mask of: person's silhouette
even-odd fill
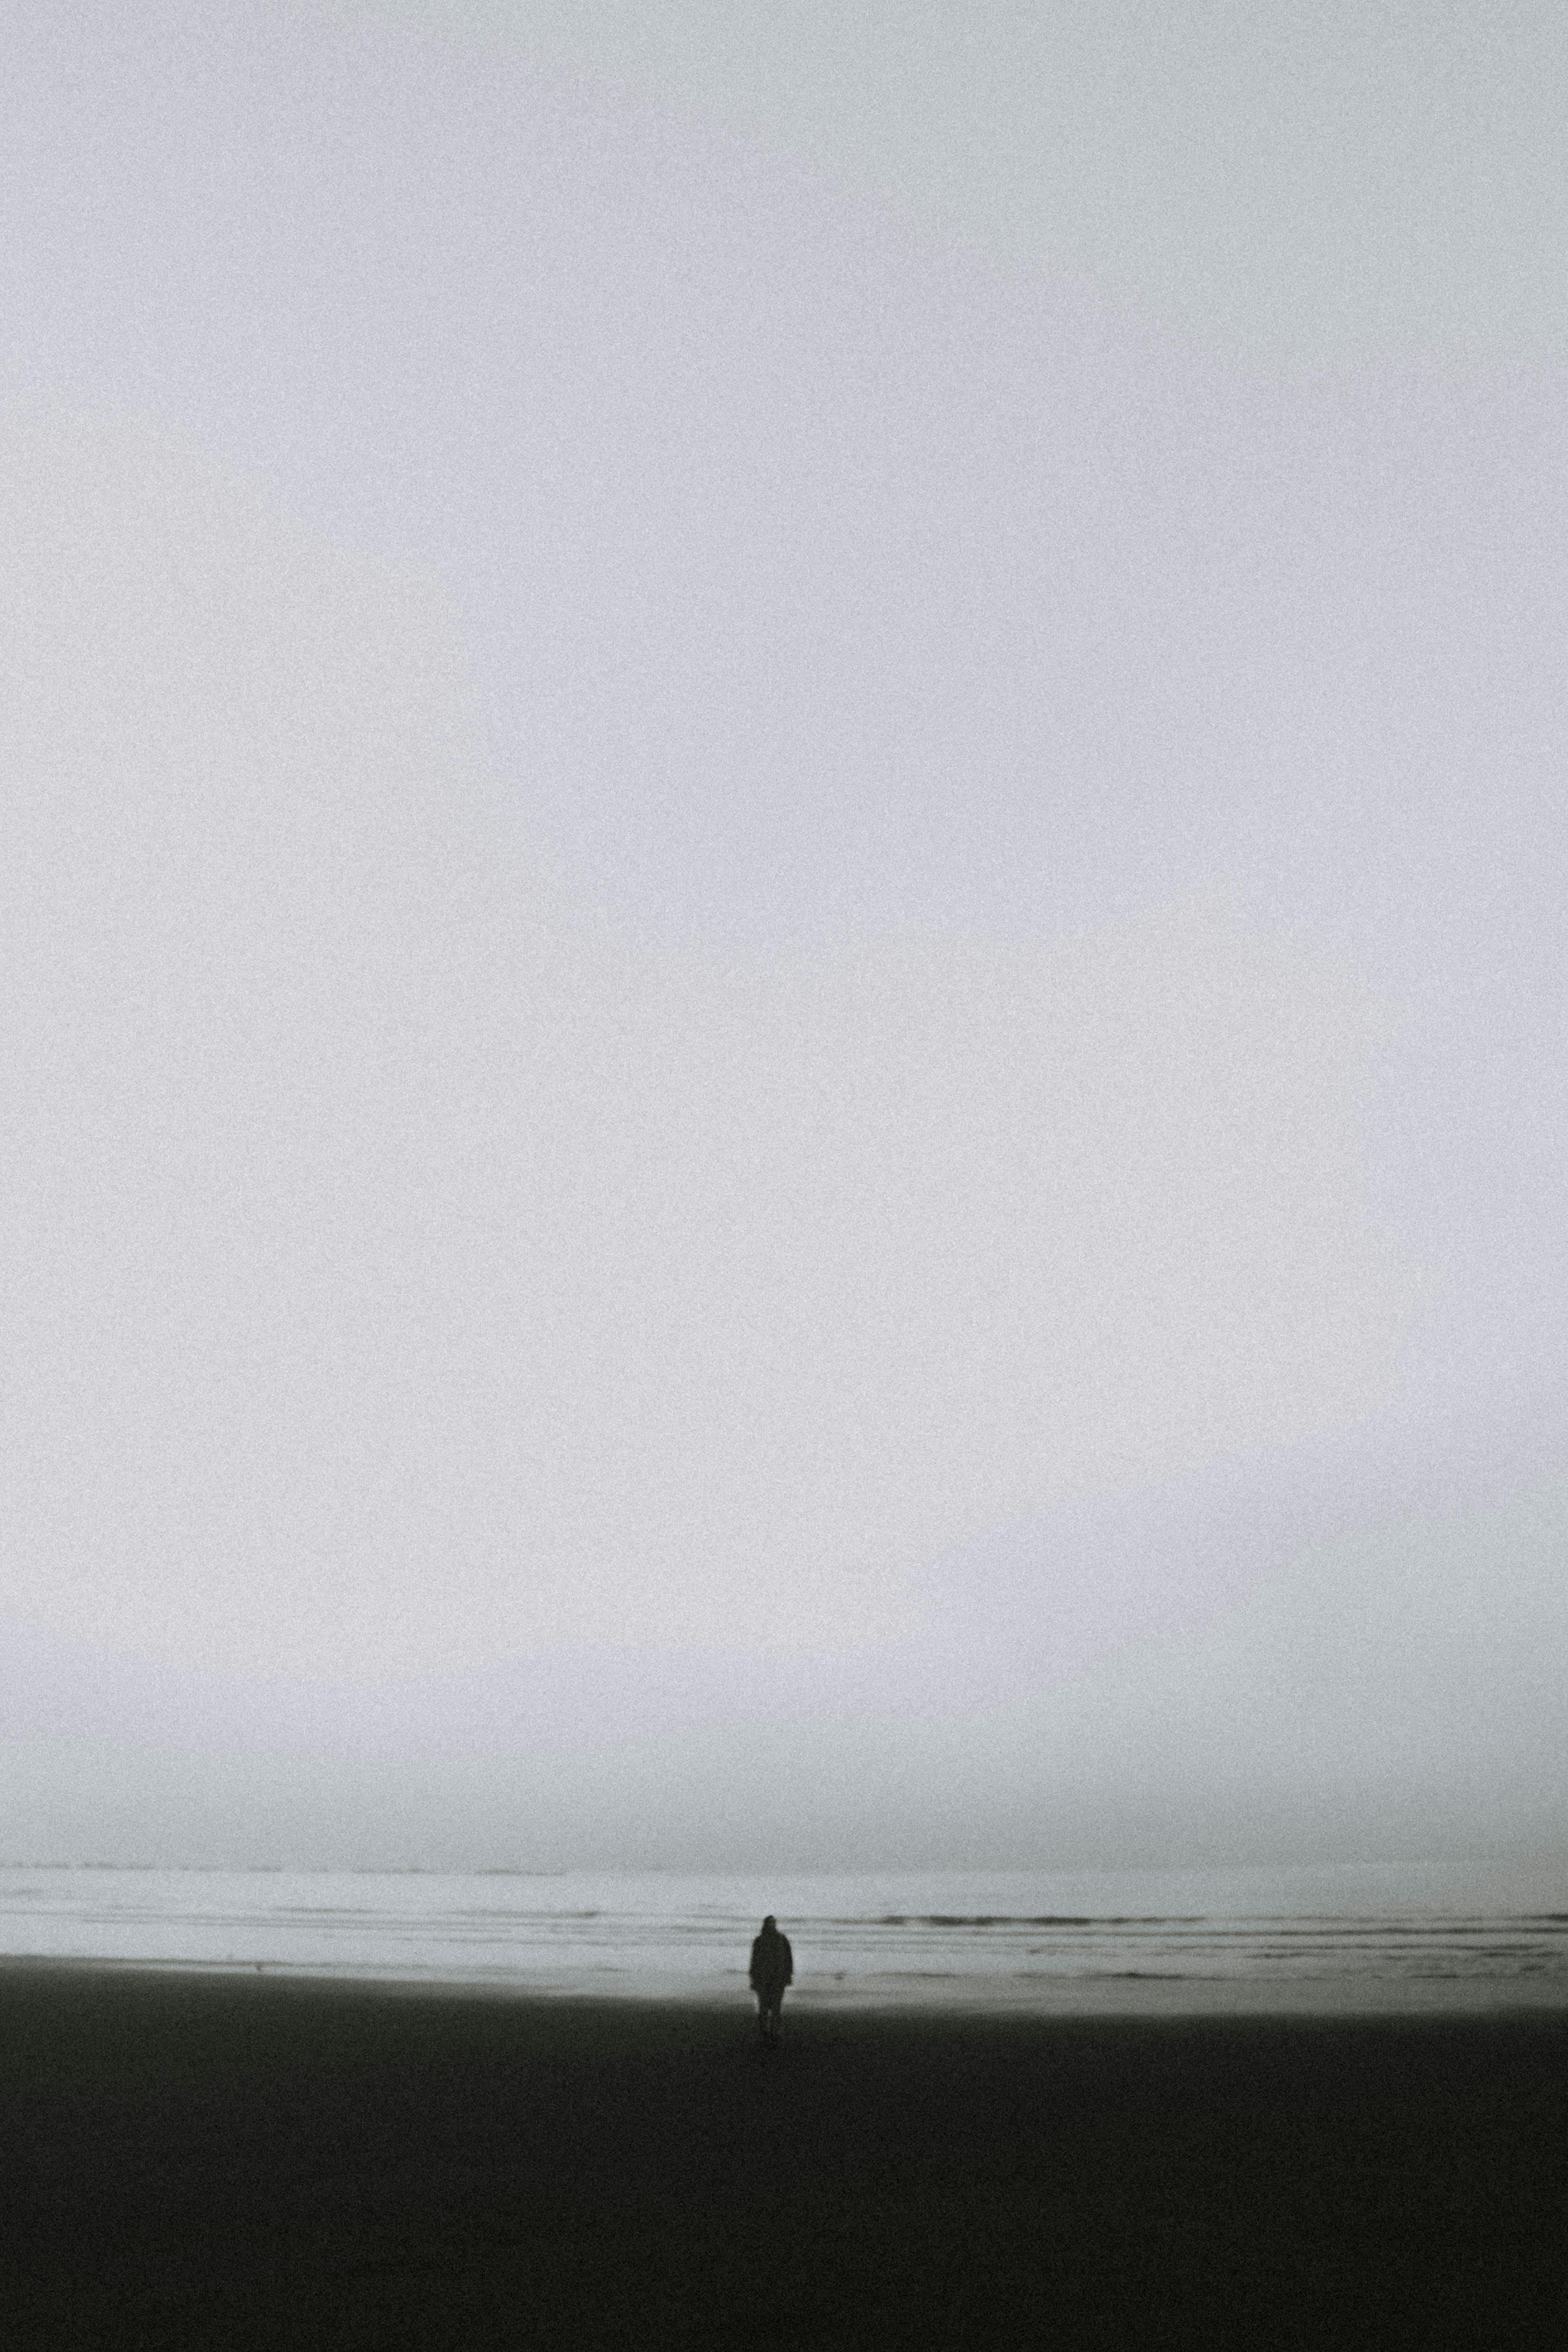
[[[777,2044],[781,2036],[780,2010],[785,1989],[792,1981],[793,1969],[792,1950],[788,1937],[778,1929],[774,1916],[768,1914],[751,1947],[749,1982],[758,1999],[759,2032],[765,2043]]]

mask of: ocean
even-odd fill
[[[795,1947],[794,2005],[1007,2007],[1063,2013],[1333,2011],[1338,2013],[1568,2005],[1568,1888],[1528,1871],[1375,1866],[1287,1871],[1090,1873],[873,1873],[758,1877],[635,1874],[317,1873],[0,1866],[0,1958],[461,1985],[534,1993],[745,2001],[748,1944],[764,1912],[775,1913]]]

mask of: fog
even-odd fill
[[[78,10],[4,35],[8,286],[0,333],[4,1421],[0,1570],[0,1854],[9,1859],[699,1868],[1348,1860],[1563,1851],[1565,1722],[1563,740],[1563,33],[1545,9],[1015,10],[485,9],[474,6]]]

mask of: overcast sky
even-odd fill
[[[121,5],[13,10],[0,50],[0,735],[3,1378],[0,1853],[14,1858],[730,1865],[1359,1858],[1566,1847],[1568,1567],[1564,778],[1568,543],[1568,31],[1555,5],[706,4]]]

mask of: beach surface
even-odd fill
[[[394,2348],[660,2346],[1542,2347],[1561,2341],[1568,2292],[1568,2017],[1544,2011],[1436,2018],[1089,2018],[796,2009],[779,2053],[760,2048],[747,2005],[527,1999],[490,1992],[10,1962],[0,1969],[5,2341],[22,2352],[168,2347]]]

